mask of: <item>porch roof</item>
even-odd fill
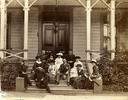
[[[81,6],[81,5],[78,1],[78,0],[58,0],[59,5],[62,6]],[[35,4],[33,5],[56,5],[56,0],[37,0]],[[128,0],[115,0],[117,5],[118,4],[119,4],[118,7],[119,8],[128,8]],[[106,5],[103,4],[102,0],[99,0],[99,2],[93,7],[96,8],[107,8]],[[17,0],[13,0],[13,3],[10,4],[9,7],[21,7],[17,2]],[[91,4],[94,4],[97,0],[91,0]],[[86,5],[86,0],[79,0],[81,1]],[[23,4],[24,4],[24,0],[18,0]],[[35,0],[29,0],[29,3],[31,3]],[[112,0],[103,0],[106,1],[108,3]],[[7,0],[7,2],[9,1],[11,0]]]

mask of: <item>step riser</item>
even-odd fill
[[[73,91],[69,90],[64,90],[66,91],[62,90],[51,90],[53,94],[66,94],[70,95],[71,93],[71,95],[76,94],[76,95],[81,94],[93,94],[93,91],[85,91],[87,90],[80,92],[82,91],[77,91],[71,90]],[[47,93],[47,91],[46,90],[40,91],[28,91],[28,90],[24,92],[29,93]]]

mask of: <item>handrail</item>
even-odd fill
[[[26,49],[0,49],[0,51],[2,51],[13,52],[14,51],[21,52],[24,51],[22,52],[27,51],[29,50]]]

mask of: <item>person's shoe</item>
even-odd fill
[[[68,87],[70,84],[68,81],[67,83]]]
[[[52,93],[50,89],[48,92],[48,93]]]
[[[55,85],[59,85],[59,82],[56,82]]]
[[[32,83],[30,83],[29,86],[32,86]]]

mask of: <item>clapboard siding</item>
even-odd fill
[[[101,43],[100,44],[101,40],[101,25],[100,27],[101,23],[100,17],[101,19],[100,15],[99,10],[93,10],[92,15],[91,13],[92,17],[91,15],[91,22],[92,20],[91,25],[91,50],[101,51],[100,50],[100,49],[101,45],[100,47]]]
[[[14,49],[23,49],[23,10],[21,9],[17,9],[13,8],[15,9],[8,9],[8,12],[10,12],[12,16],[11,17],[11,38],[10,36],[11,40],[11,48]]]
[[[85,10],[81,7],[74,7],[73,14],[73,51],[75,55],[77,55],[81,56],[82,59],[85,59],[85,55],[86,43],[86,21],[85,23],[86,18],[86,14]]]
[[[86,35],[87,37],[86,30],[86,13],[84,9],[82,8],[84,7],[74,7],[73,16],[73,50],[75,55],[77,55],[82,56],[80,57],[84,60],[86,56],[85,57],[85,52],[87,43],[86,38],[87,38]],[[99,13],[99,10],[93,10],[91,17],[91,50],[93,50],[100,51],[101,43],[101,22],[100,20],[101,16],[100,18],[101,13]]]
[[[34,59],[38,52],[38,39],[37,35],[38,31],[38,7],[31,7],[30,11],[29,12],[29,28],[28,26],[29,30],[28,28],[29,33],[27,34],[29,34],[28,39],[29,39],[28,42],[28,50],[29,50],[28,54],[28,58],[30,59]]]

